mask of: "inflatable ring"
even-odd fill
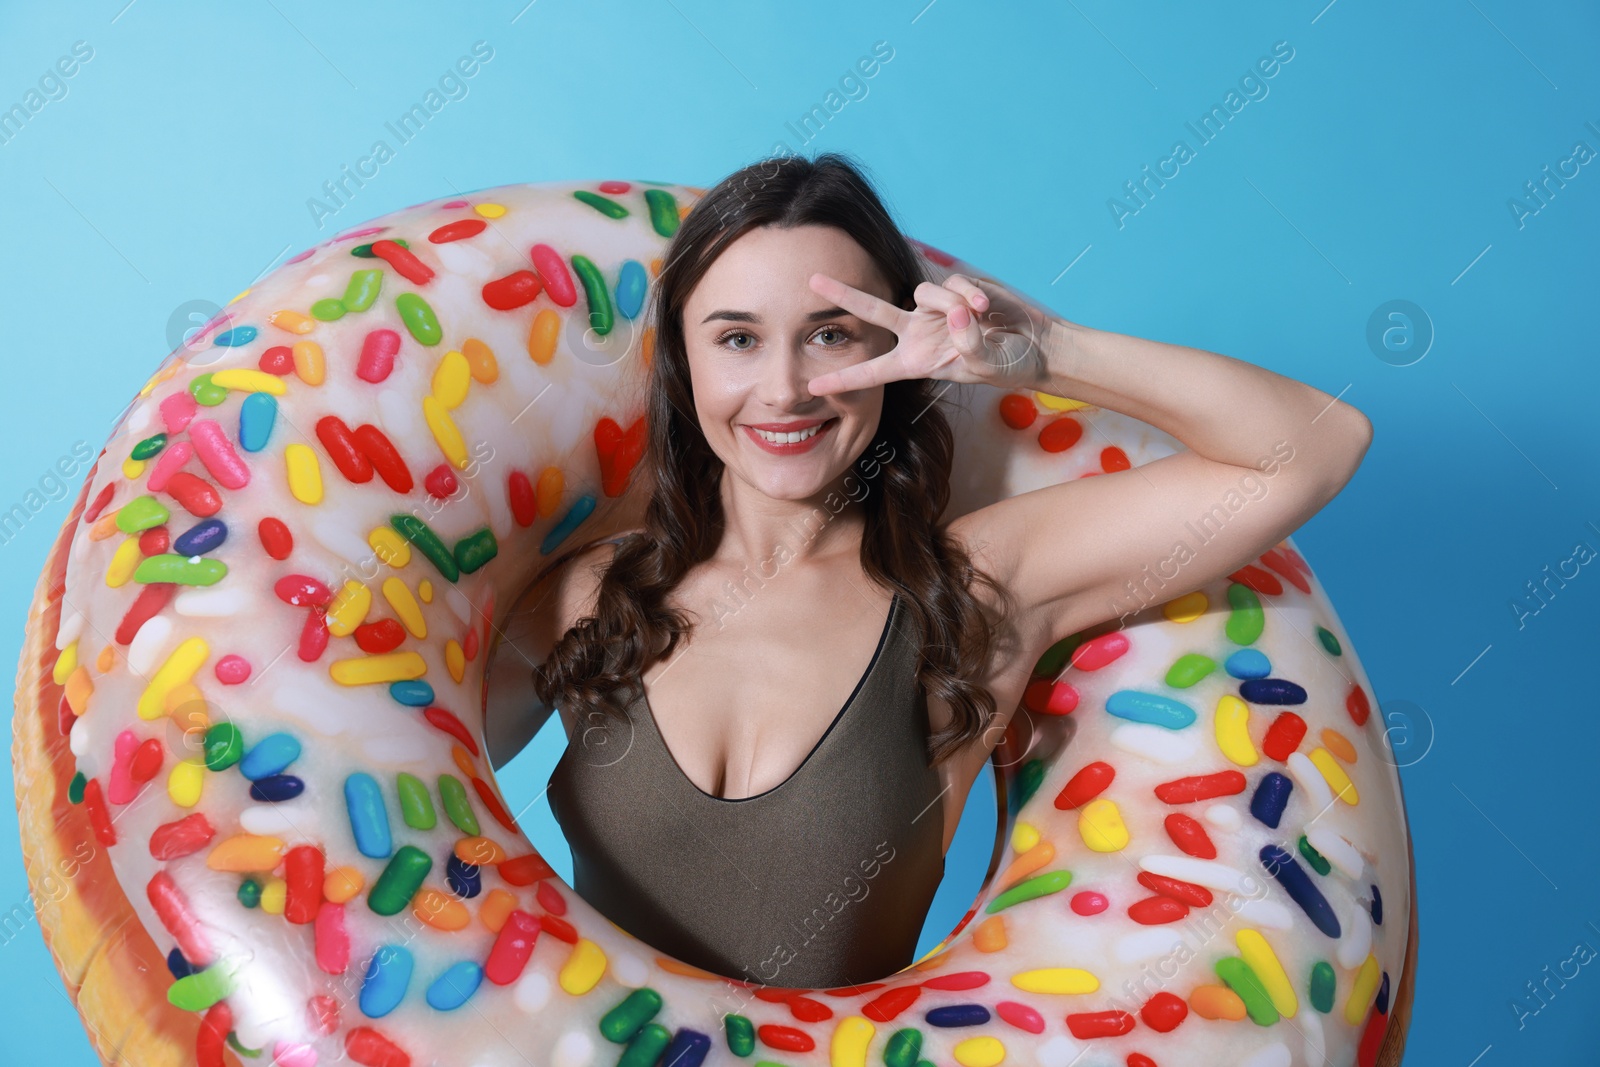
[[[1365,1065],[1402,1040],[1415,942],[1409,843],[1398,774],[1364,672],[1310,568],[1287,540],[1213,587],[1166,601],[1112,606],[1118,621],[1041,649],[1034,681],[994,758],[1002,816],[985,887],[960,925],[920,961],[873,984],[820,991],[755,987],[687,966],[630,937],[574,895],[526,840],[498,790],[482,739],[487,666],[513,600],[566,548],[629,528],[651,338],[641,315],[665,245],[702,190],[654,182],[515,185],[402,209],[293,257],[170,355],[120,418],[50,553],[34,602],[19,672],[14,754],[23,844],[42,929],[100,1055],[109,1063],[447,1064],[894,1064]],[[952,515],[1067,478],[1139,464],[1175,449],[1172,440],[1108,411],[1081,445],[1074,401],[965,387]],[[931,272],[974,269],[922,244]]]

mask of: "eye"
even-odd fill
[[[753,336],[746,331],[736,329],[727,331],[718,337],[715,342],[718,346],[724,346],[729,347],[736,351],[748,351],[748,346],[726,344],[731,338],[742,337],[754,341]]]
[[[854,340],[853,334],[839,326],[829,325],[822,328],[814,335],[814,339],[823,337],[825,335],[832,335],[837,339],[832,343],[824,342],[824,347],[834,348],[843,346]]]

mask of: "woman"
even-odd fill
[[[638,469],[649,496],[642,529],[585,549],[555,573],[540,620],[549,654],[533,680],[542,708],[525,730],[560,708],[571,742],[551,778],[550,802],[573,850],[577,891],[621,927],[667,953],[720,974],[773,986],[821,988],[879,979],[909,964],[970,786],[1002,736],[1039,653],[1056,639],[1110,619],[1129,579],[1169,553],[1186,519],[1211,507],[1248,470],[1290,452],[1267,495],[1240,512],[1163,590],[1163,600],[1217,580],[1270,548],[1326,504],[1355,472],[1372,436],[1361,413],[1312,387],[1226,356],[1115,334],[1044,315],[998,285],[955,275],[933,282],[866,180],[844,157],[768,159],[729,176],[698,202],[669,246],[654,294],[647,452]],[[940,398],[953,382],[1035,390],[1126,413],[1171,433],[1190,449],[1144,466],[1025,493],[943,523],[954,440]]]

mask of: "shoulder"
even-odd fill
[[[618,544],[615,539],[607,539],[577,550],[559,567],[554,578],[555,617],[558,634],[564,634],[583,619],[593,614],[598,596],[599,587],[614,557]]]

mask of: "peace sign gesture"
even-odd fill
[[[897,346],[883,355],[812,378],[807,387],[814,396],[862,389],[897,380],[925,378],[1008,387],[1026,387],[1043,380],[1045,369],[1041,343],[1048,317],[995,282],[979,283],[960,274],[950,274],[942,284],[923,282],[914,290],[915,310],[908,311],[824,274],[815,272],[809,279],[812,290],[869,323],[884,327],[897,336]]]

